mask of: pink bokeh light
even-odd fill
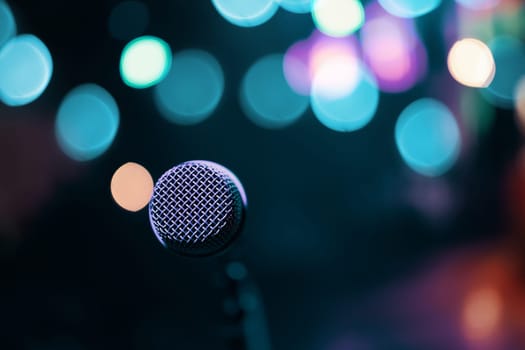
[[[363,26],[360,35],[364,61],[376,77],[381,90],[394,93],[407,91],[426,75],[427,67],[427,57],[426,50],[418,35],[412,20],[395,17],[389,14],[380,6],[376,3],[371,3],[366,9],[367,22]]]
[[[357,40],[355,36],[351,36],[340,38],[335,38],[325,35],[318,31],[314,31],[311,36],[304,40],[295,43],[286,52],[283,64],[283,68],[286,79],[291,88],[300,95],[309,95],[311,91],[312,82],[315,76],[322,70],[326,73],[326,68],[329,63],[336,66],[346,66],[345,73],[329,79],[331,83],[326,86],[331,85],[329,94],[336,93],[332,90],[344,89],[346,93],[351,87],[355,77],[358,73],[359,61],[359,48]]]

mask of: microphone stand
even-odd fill
[[[271,350],[270,339],[260,292],[255,283],[249,274],[246,266],[237,259],[234,259],[230,256],[222,256],[222,278],[225,283],[225,287],[227,294],[223,307],[225,314],[234,325],[234,331],[230,341],[231,350]]]

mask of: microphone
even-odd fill
[[[192,257],[200,257],[212,255],[222,252],[232,244],[239,235],[243,225],[247,202],[245,191],[240,181],[230,170],[214,162],[198,160],[181,163],[165,172],[155,184],[149,207],[149,217],[151,226],[158,240],[169,250],[180,255]],[[229,295],[228,302],[230,311],[226,312],[235,324],[238,332],[234,332],[230,345],[232,350],[271,350],[262,303],[257,287],[248,275],[245,266],[237,261],[231,261],[231,257],[226,257],[223,271],[227,277],[226,287]]]
[[[174,167],[164,173],[155,185],[149,207],[149,217],[151,226],[158,240],[169,250],[181,255],[198,257],[216,254],[225,250],[238,237],[242,227],[247,203],[246,194],[240,181],[230,170],[214,162],[198,160],[185,162]]]

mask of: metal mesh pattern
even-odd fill
[[[169,170],[160,178],[155,186],[149,209],[152,228],[161,242],[170,249],[185,255],[208,255],[225,248],[236,235],[241,225],[243,210],[242,200],[239,191],[230,177],[218,167],[213,167],[213,163],[193,161],[181,164]]]

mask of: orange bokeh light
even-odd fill
[[[112,178],[111,183],[111,193],[116,203],[124,209],[130,211],[135,212],[140,210],[148,204],[151,198],[153,191],[153,180],[149,172],[140,164],[129,162],[117,169]]]

